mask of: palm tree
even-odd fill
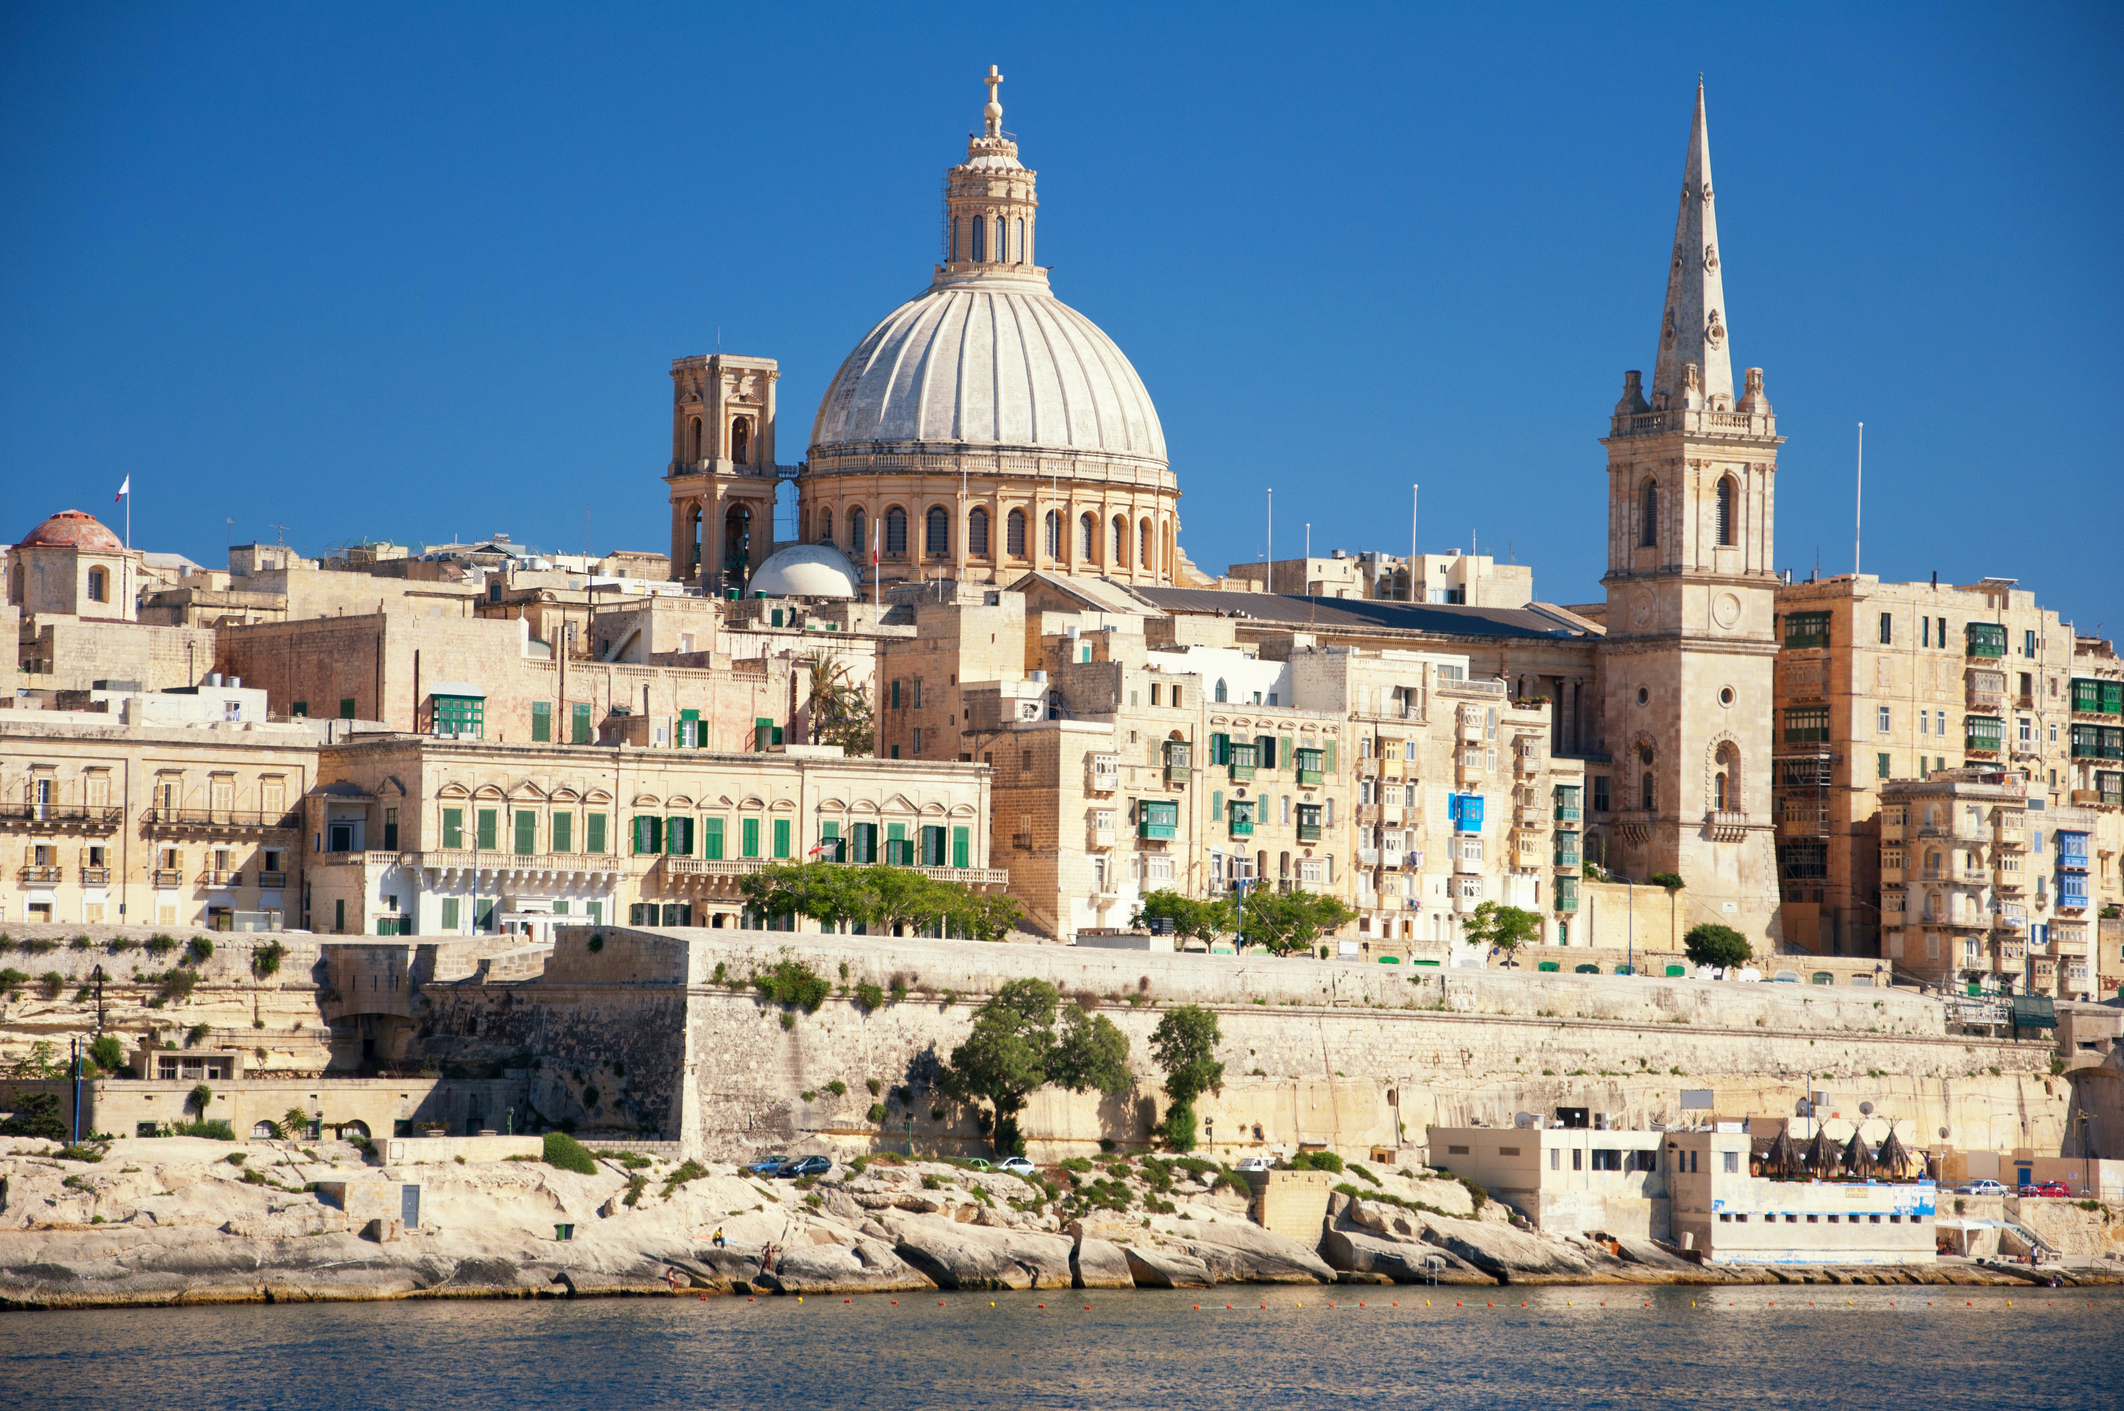
[[[847,665],[836,657],[822,655],[809,662],[806,703],[812,743],[840,745],[848,756],[867,756],[875,753],[875,725],[873,711],[863,688],[851,679]]]

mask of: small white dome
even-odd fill
[[[860,597],[857,571],[845,555],[834,546],[823,544],[802,544],[786,547],[770,555],[751,576],[747,592],[772,597],[800,597],[848,600]]]

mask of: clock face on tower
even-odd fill
[[[1649,625],[1652,615],[1652,602],[1649,594],[1637,594],[1634,599],[1631,610],[1631,623],[1634,628],[1642,630]]]

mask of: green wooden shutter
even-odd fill
[[[585,850],[593,854],[603,854],[606,850],[606,815],[602,812],[586,813],[586,827]]]
[[[514,852],[520,855],[532,854],[535,850],[536,834],[536,814],[529,810],[517,810],[514,816]]]
[[[693,819],[689,816],[671,816],[667,821],[665,833],[666,852],[673,856],[690,856],[692,851]]]
[[[498,825],[498,811],[491,809],[482,809],[477,811],[477,834],[478,846],[483,849],[493,849],[497,847]]]
[[[441,915],[441,924],[445,932],[454,931],[460,924],[460,899],[453,897],[442,898]]]
[[[703,820],[704,836],[703,857],[710,860],[722,860],[725,856],[725,819],[718,817],[710,817]]]
[[[854,844],[852,861],[864,864],[874,864],[877,860],[877,824],[864,822],[852,825]]]
[[[1333,740],[1327,740],[1326,745],[1326,774],[1333,775],[1337,773],[1337,743]]]
[[[758,858],[760,854],[760,820],[755,817],[748,817],[741,820],[741,857],[750,859]]]
[[[970,867],[970,830],[966,827],[953,827],[952,832],[952,867],[963,869]]]
[[[791,854],[791,821],[787,819],[774,819],[772,831],[772,857],[779,859],[789,858]]]
[[[532,705],[531,729],[533,742],[546,743],[552,740],[552,727],[551,702],[535,701]]]
[[[568,853],[573,851],[573,813],[563,811],[555,813],[552,823],[552,851],[556,853]]]
[[[591,742],[592,719],[592,708],[590,704],[578,702],[571,705],[571,743],[580,744],[587,744]]]
[[[1294,766],[1295,760],[1295,740],[1291,737],[1281,737],[1279,758]]]
[[[653,815],[636,815],[633,820],[633,849],[636,854],[656,854],[662,851],[662,819]]]
[[[442,846],[446,849],[459,849],[464,846],[463,829],[464,814],[462,809],[445,807],[442,811]]]
[[[1229,734],[1218,732],[1210,735],[1210,761],[1212,765],[1221,766],[1229,763]]]
[[[1221,790],[1214,790],[1212,796],[1212,804],[1210,812],[1212,825],[1218,824],[1222,822],[1224,811],[1224,797]]]

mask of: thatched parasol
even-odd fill
[[[1810,1173],[1818,1178],[1833,1173],[1837,1162],[1838,1151],[1836,1146],[1827,1136],[1825,1131],[1818,1125],[1817,1130],[1805,1153],[1805,1162]]]
[[[1770,1145],[1763,1161],[1764,1174],[1772,1177],[1789,1178],[1800,1174],[1802,1163],[1801,1155],[1790,1139],[1789,1132],[1781,1130]]]
[[[1877,1153],[1876,1164],[1883,1174],[1900,1177],[1912,1163],[1913,1159],[1892,1129]]]
[[[1852,1137],[1842,1153],[1841,1163],[1844,1170],[1853,1176],[1870,1177],[1875,1172],[1875,1159],[1871,1148],[1864,1140],[1860,1132],[1855,1129]]]

